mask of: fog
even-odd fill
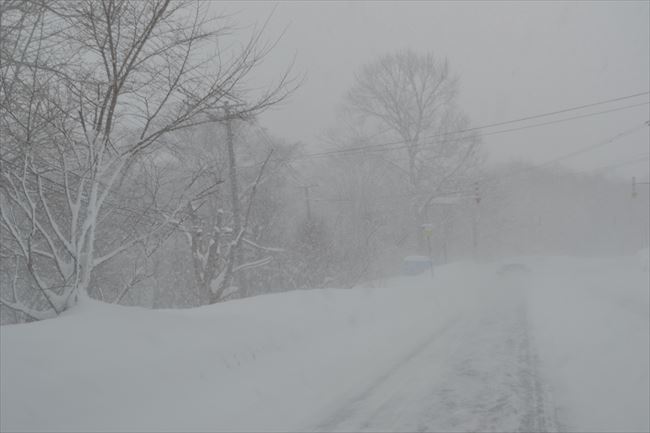
[[[276,55],[262,70],[278,73],[295,56],[296,70],[306,74],[306,81],[290,103],[263,115],[262,123],[289,140],[305,142],[309,146],[320,147],[323,132],[336,122],[336,110],[359,67],[384,53],[406,48],[446,57],[460,78],[459,103],[477,126],[561,109],[647,89],[649,70],[648,4],[644,2],[528,2],[524,4],[509,2],[408,2],[400,7],[390,2],[281,3],[247,2],[245,6],[226,2],[213,6],[213,10],[227,10],[248,23],[261,22],[271,13],[270,34],[283,35],[276,48]],[[625,123],[647,120],[647,106],[593,119],[516,134],[499,135],[482,139],[492,161],[501,162],[516,158],[540,162],[609,134],[614,135]],[[648,134],[595,154],[566,162],[567,167],[586,170],[606,164],[616,157],[632,157],[647,150]],[[647,164],[640,162],[634,167],[623,168],[618,172],[629,176],[647,171]]]
[[[0,4],[0,385],[0,431],[137,431],[647,431],[650,427],[649,243],[650,233],[650,5],[646,2],[203,2],[108,0],[61,1],[9,0]]]

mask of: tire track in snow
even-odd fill
[[[349,419],[354,413],[358,405],[366,401],[383,385],[390,379],[394,377],[396,373],[410,362],[415,359],[440,337],[451,329],[459,321],[459,317],[449,321],[445,326],[428,336],[423,342],[416,345],[414,349],[409,352],[407,356],[401,359],[391,367],[372,384],[355,397],[344,403],[343,408],[339,410],[317,426],[313,431],[332,431],[337,430],[337,426]]]
[[[555,407],[553,403],[552,395],[541,375],[540,362],[537,353],[534,337],[531,332],[526,306],[522,305],[521,309],[522,313],[521,323],[522,327],[521,351],[520,360],[522,367],[521,373],[526,393],[529,411],[523,419],[519,431],[524,432],[558,432],[562,430],[557,419]]]
[[[529,329],[523,288],[518,285],[506,286],[487,292],[484,305],[474,317],[454,320],[432,334],[362,392],[342,404],[342,408],[318,425],[317,431],[387,430],[406,431],[493,431],[550,432],[559,431],[549,392],[541,378],[533,339]]]

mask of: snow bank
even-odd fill
[[[388,288],[369,289],[300,291],[256,297],[197,309],[154,311],[89,302],[57,319],[25,325],[6,326],[1,329],[0,406],[2,431],[105,431],[298,430],[328,411],[328,405],[372,382],[379,375],[384,373],[405,351],[411,350],[435,329],[469,307],[472,296],[464,287],[473,287],[480,277],[451,267],[433,280],[428,275],[387,281]]]

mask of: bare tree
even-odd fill
[[[1,300],[3,305],[37,319],[55,315],[74,305],[79,298],[87,295],[93,270],[122,253],[177,223],[185,201],[178,198],[172,206],[142,226],[132,227],[129,235],[108,241],[97,237],[108,215],[116,209],[110,198],[115,188],[140,156],[155,149],[169,133],[204,123],[217,122],[224,120],[224,102],[237,102],[237,117],[251,116],[284,99],[295,88],[288,71],[264,91],[256,95],[246,91],[245,80],[274,45],[262,42],[263,28],[255,31],[247,43],[232,52],[219,52],[217,43],[230,29],[221,18],[209,19],[203,3],[173,2],[169,0],[132,1],[116,0],[65,2],[38,2],[26,0],[2,9],[3,29],[19,26],[24,31],[17,37],[16,50],[2,49],[2,120],[13,149],[17,149],[12,160],[3,154],[0,211],[2,228],[31,277],[31,286],[37,290],[49,309],[32,308],[17,300]]]
[[[426,208],[431,200],[444,189],[456,184],[466,171],[478,162],[477,146],[479,141],[477,135],[469,127],[468,119],[457,106],[458,80],[450,73],[447,60],[439,61],[431,54],[420,55],[410,50],[386,55],[363,67],[348,94],[346,109],[357,124],[369,123],[379,133],[374,135],[373,141],[382,140],[376,136],[393,138],[392,144],[384,147],[383,158],[405,174],[409,188],[407,193],[414,197],[413,206],[417,238],[421,244],[422,238],[419,233]]]
[[[258,194],[266,182],[274,177],[281,167],[281,159],[270,160],[275,153],[275,143],[262,144],[250,139],[251,124],[232,119],[233,125],[225,124],[222,128],[204,127],[186,131],[177,139],[185,143],[179,148],[186,150],[176,154],[178,163],[179,178],[189,177],[196,180],[192,195],[188,195],[186,207],[188,217],[180,226],[187,239],[196,283],[201,304],[213,303],[234,297],[247,296],[248,283],[242,275],[267,264],[280,249],[259,245],[258,239],[262,229],[255,216],[255,203],[261,199]],[[257,160],[263,158],[261,162],[243,166],[236,164],[235,152],[240,158],[249,157]]]

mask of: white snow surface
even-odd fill
[[[385,281],[380,288],[334,289],[286,292],[187,310],[149,310],[116,306],[87,301],[56,319],[24,325],[3,326],[0,330],[0,431],[342,431],[370,430],[407,431],[646,431],[650,430],[649,319],[648,273],[635,257],[615,259],[539,258],[531,257],[512,260],[529,266],[532,274],[506,279],[495,276],[500,264],[457,263],[438,268],[434,279],[428,274]]]

